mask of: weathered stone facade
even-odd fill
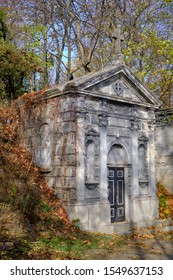
[[[81,229],[99,231],[111,233],[115,232],[122,233],[129,232],[132,226],[150,224],[158,217],[158,200],[156,191],[155,156],[155,110],[159,108],[161,104],[149,91],[120,60],[102,71],[90,74],[47,90],[44,94],[35,96],[29,106],[20,102],[19,106],[21,118],[21,129],[25,146],[29,149],[35,162],[40,166],[49,185],[61,198],[66,206],[70,218],[75,219],[79,218]]]
[[[157,174],[156,172],[157,177],[157,181],[162,183],[172,195],[173,193],[173,108],[168,108],[170,109],[161,109],[156,112],[156,125],[157,123],[156,130],[156,166]]]

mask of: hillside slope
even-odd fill
[[[62,206],[61,202],[46,185],[45,180],[41,176],[38,168],[33,164],[30,156],[26,149],[18,143],[17,132],[18,121],[17,120],[17,114],[14,105],[5,109],[0,106],[0,248],[6,244],[17,244],[22,242],[25,240],[36,240],[40,235],[45,235],[48,230],[49,234],[62,236],[67,233],[75,232],[74,227],[68,218],[65,210]]]

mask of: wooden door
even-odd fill
[[[124,174],[124,168],[122,167],[110,167],[108,168],[109,172],[108,177],[109,184],[108,189],[109,187],[109,194],[108,198],[110,203],[111,219],[111,222],[120,222],[125,220],[125,193]]]

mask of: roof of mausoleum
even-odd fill
[[[127,67],[122,59],[119,60],[114,61],[112,65],[104,68],[104,69],[99,71],[90,73],[81,77],[73,79],[72,81],[68,81],[55,86],[45,91],[46,97],[49,98],[72,92],[81,93],[85,95],[97,96],[97,97],[109,99],[116,101],[128,103],[135,103],[144,106],[153,106],[158,109],[162,104],[160,100],[146,87],[146,85],[137,78],[130,69],[131,68]],[[124,96],[121,93],[119,88],[119,93],[116,92],[115,87],[122,87],[126,89],[126,93]],[[131,97],[127,96],[130,92]]]
[[[113,58],[112,64],[99,71],[90,73],[81,77],[62,83],[51,88],[45,91],[46,98],[54,97],[72,92],[81,93],[87,96],[94,96],[118,102],[135,104],[142,106],[158,108],[162,105],[161,101],[147,88],[145,84],[141,82],[125,64],[123,56],[121,52],[121,43],[124,39],[123,35],[121,34],[120,27],[116,27],[118,28],[114,28],[112,35],[112,41],[114,42],[114,46],[115,54]]]

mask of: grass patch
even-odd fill
[[[110,235],[98,233],[89,233],[80,231],[77,233],[73,233],[72,235],[60,236],[52,236],[48,235],[45,237],[44,233],[38,240],[35,247],[31,248],[36,252],[42,252],[47,247],[47,252],[51,252],[49,258],[55,257],[62,259],[95,259],[99,252],[107,254],[111,252],[117,248],[122,247],[128,245],[129,239],[128,237],[120,236],[114,234]]]

